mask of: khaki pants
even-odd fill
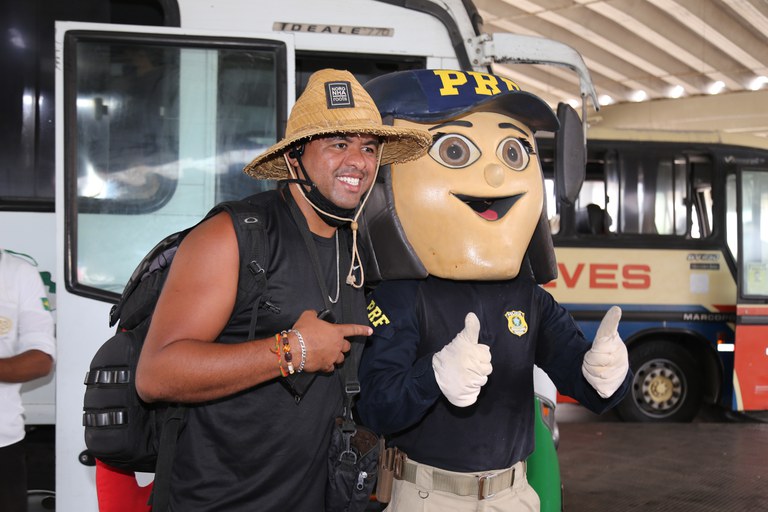
[[[394,480],[391,502],[384,512],[538,512],[540,508],[540,500],[534,489],[528,483],[525,474],[525,465],[522,461],[514,466],[515,476],[513,484],[491,496],[481,500],[476,495],[464,496],[441,490],[434,490],[433,475],[437,471],[442,477],[478,475],[497,472],[469,473],[453,473],[408,460],[417,465],[415,473],[415,483],[404,480]]]

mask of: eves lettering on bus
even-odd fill
[[[586,284],[591,289],[649,289],[651,284],[650,266],[639,264],[620,265],[616,264],[588,264],[580,263],[570,269],[563,263],[558,263],[559,275],[566,288],[575,288],[580,284]],[[559,280],[548,283],[545,287],[553,288],[558,286]]]

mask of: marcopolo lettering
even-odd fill
[[[735,314],[725,313],[683,313],[683,321],[716,322],[735,322]]]

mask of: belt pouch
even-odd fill
[[[377,484],[376,491],[376,498],[379,503],[389,503],[391,498],[395,469],[395,454],[396,448],[384,448],[385,441],[382,436],[380,440],[381,446],[380,452]]]

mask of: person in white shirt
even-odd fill
[[[24,446],[25,429],[21,393],[22,383],[47,375],[52,371],[55,358],[54,322],[43,282],[38,272],[32,264],[13,252],[0,249],[0,509],[4,512],[27,511],[27,476]]]

